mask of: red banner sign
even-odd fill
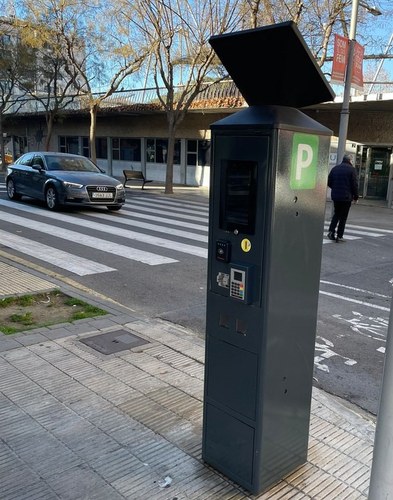
[[[363,65],[364,47],[356,42],[354,48],[353,70],[352,77],[352,84],[358,91],[363,91]]]
[[[335,34],[334,43],[334,52],[331,78],[331,82],[336,83],[344,83],[347,64],[348,51],[349,43],[349,39],[339,35]]]
[[[348,60],[349,39],[340,35],[335,34],[334,47],[334,52],[332,68],[331,82],[334,83],[341,84],[345,82],[345,77]],[[351,83],[356,89],[362,91],[363,89],[363,65],[364,47],[355,42],[354,46],[353,63],[353,67]]]

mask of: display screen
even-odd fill
[[[234,275],[233,275],[235,280],[241,282],[242,280],[242,273],[234,271]]]
[[[222,165],[222,183],[223,189],[220,204],[220,228],[228,231],[237,230],[242,233],[250,234],[254,234],[255,230],[255,224],[257,184],[257,162],[233,160],[225,160]]]

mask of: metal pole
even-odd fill
[[[339,134],[337,154],[337,163],[340,163],[345,153],[349,118],[349,106],[351,87],[351,83],[353,71],[354,48],[356,41],[356,34],[359,0],[352,0],[352,9],[350,27],[348,58],[347,63],[345,79],[345,83],[342,107],[340,115],[340,119]]]
[[[373,457],[368,500],[389,500],[393,499],[393,476],[392,472],[393,454],[393,393],[392,389],[393,375],[393,343],[393,297],[392,297],[385,355],[384,367],[382,384],[375,436]]]

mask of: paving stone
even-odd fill
[[[68,469],[61,474],[55,474],[47,478],[47,482],[61,499],[69,500],[92,499],[100,499],[105,500],[122,498],[116,490],[110,485],[97,473],[85,464],[80,464]]]
[[[16,340],[2,334],[0,334],[0,353],[21,347],[21,344]]]
[[[164,321],[137,318],[119,310],[112,304],[106,317],[20,334],[11,339],[0,334],[0,478],[6,478],[2,483],[1,500],[49,500],[54,499],[125,500],[247,500],[296,500],[300,499],[325,500],[367,500],[375,422],[367,420],[347,410],[321,391],[313,389],[308,461],[259,496],[253,496],[235,483],[205,464],[201,458],[204,361],[204,341],[187,330]],[[124,328],[150,341],[148,345],[111,355],[103,355],[82,344],[79,339]],[[296,447],[297,437],[289,432],[290,446]],[[165,488],[161,486],[167,475],[171,477],[172,484]],[[106,308],[98,299],[96,304]]]

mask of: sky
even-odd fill
[[[393,54],[393,0],[359,0],[359,7],[356,39],[360,44],[364,46],[366,55],[384,53],[389,42],[392,42],[389,50],[389,54]],[[363,78],[365,82],[373,79],[380,64],[380,71],[377,80],[393,81],[393,59],[385,59],[381,65],[381,60],[365,60],[363,63]],[[3,15],[7,12],[1,12],[10,9],[12,5],[15,10],[18,2],[14,0],[0,0],[0,14]],[[373,89],[373,93],[378,92],[393,92],[393,83],[390,86],[386,85],[381,86],[376,84]],[[376,17],[367,12],[367,11],[361,4],[366,4],[370,6],[375,7],[381,11],[382,15]],[[334,91],[338,96],[343,94],[344,89],[344,85],[332,85]],[[330,73],[331,69],[331,63],[327,63],[322,69],[325,74]],[[136,87],[143,87],[143,78],[137,83]],[[369,86],[365,85],[364,92],[367,93]],[[350,8],[348,10],[348,17],[351,13]],[[328,82],[331,76],[327,76]]]

